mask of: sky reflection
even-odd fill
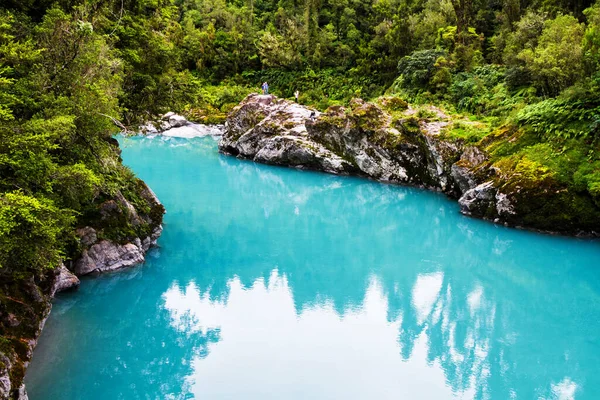
[[[189,336],[196,334],[206,335],[208,331],[218,331],[218,340],[210,343],[205,351],[194,355],[191,361],[192,373],[184,380],[195,398],[220,398],[304,399],[316,393],[322,399],[357,398],[394,399],[398,398],[425,399],[458,398],[462,399],[491,398],[488,388],[490,369],[489,339],[479,332],[493,330],[495,314],[494,305],[486,300],[482,288],[478,285],[463,300],[469,321],[462,343],[457,343],[457,322],[451,319],[448,306],[452,300],[450,287],[442,294],[443,273],[422,274],[417,277],[411,292],[411,305],[416,315],[416,323],[424,328],[415,339],[407,358],[402,356],[402,311],[390,320],[387,296],[376,276],[372,276],[361,304],[349,306],[339,313],[332,301],[325,298],[297,309],[293,297],[293,291],[285,275],[274,269],[268,279],[258,278],[250,287],[244,287],[239,278],[234,277],[228,281],[226,295],[211,300],[210,288],[201,289],[193,280],[184,287],[175,282],[163,295],[164,307],[169,311],[172,328]],[[557,399],[574,399],[578,386],[566,376],[562,381],[537,390],[542,397],[544,392]],[[446,374],[442,364],[452,363],[459,372],[452,381]],[[446,351],[440,357],[432,354],[430,346],[446,347]],[[441,337],[430,332],[437,326],[441,331]],[[516,398],[516,390],[510,389],[508,395]],[[430,343],[441,338],[445,338],[445,343]],[[234,377],[235,385],[229,380],[224,377]]]
[[[220,340],[209,345],[207,354],[195,356],[192,361],[193,372],[187,379],[191,386],[191,392],[198,398],[247,398],[250,392],[254,398],[306,398],[317,392],[322,399],[357,398],[397,398],[404,395],[414,398],[473,398],[473,389],[453,394],[438,363],[427,363],[427,338],[425,332],[418,339],[410,359],[403,360],[398,339],[401,323],[401,314],[389,321],[387,300],[376,278],[372,278],[361,304],[338,313],[331,302],[326,300],[296,310],[291,289],[285,276],[274,269],[268,280],[258,279],[249,288],[245,288],[237,277],[228,282],[228,295],[224,298],[210,300],[209,291],[203,291],[193,281],[183,288],[174,283],[164,295],[165,307],[171,313],[171,324],[174,329],[190,335],[212,329],[218,329]],[[233,386],[224,376],[234,376],[236,382]]]

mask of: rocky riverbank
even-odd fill
[[[156,242],[162,231],[162,219],[164,208],[156,196],[144,182],[137,180],[136,190],[125,195],[120,190],[113,196],[102,201],[94,212],[86,218],[88,225],[78,228],[75,233],[76,256],[73,260],[45,273],[21,277],[0,283],[0,330],[2,334],[0,345],[0,399],[27,399],[27,395],[23,382],[25,371],[31,359],[32,354],[52,306],[51,301],[56,293],[79,286],[79,276],[110,271],[143,263],[145,254]]]
[[[597,236],[600,231],[600,204],[586,193],[577,192],[549,176],[529,174],[518,164],[511,164],[491,155],[490,150],[500,142],[511,141],[511,129],[504,129],[487,136],[477,143],[467,143],[463,140],[446,138],[440,134],[444,127],[444,122],[431,122],[410,112],[397,113],[399,99],[383,99],[381,107],[355,98],[348,107],[335,106],[322,113],[314,112],[303,106],[274,96],[252,94],[241,103],[229,114],[219,148],[223,153],[264,163],[343,174],[361,175],[384,182],[413,185],[443,192],[458,200],[462,214],[485,219],[507,225],[565,234]]]
[[[223,125],[215,124],[211,125],[196,123],[188,120],[183,116],[170,112],[160,117],[155,121],[148,122],[138,128],[137,131],[145,135],[159,135],[173,137],[187,138],[209,136],[221,136],[223,129]]]

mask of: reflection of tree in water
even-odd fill
[[[223,181],[241,198],[220,201],[218,210],[209,210],[196,216],[194,245],[187,246],[190,265],[197,264],[181,282],[195,280],[208,283],[211,298],[227,298],[227,280],[236,275],[247,288],[260,277],[267,282],[274,267],[289,281],[298,313],[308,305],[332,302],[339,315],[361,305],[372,273],[378,278],[388,296],[390,320],[402,314],[399,338],[402,358],[409,359],[418,338],[425,334],[427,341],[427,361],[443,366],[449,386],[457,392],[475,389],[475,398],[485,398],[487,393],[504,393],[508,398],[514,388],[527,388],[523,396],[551,396],[552,388],[586,374],[578,366],[581,359],[589,359],[588,351],[593,352],[583,335],[569,334],[569,325],[587,325],[584,315],[599,315],[578,293],[582,285],[597,297],[597,290],[583,279],[572,276],[579,267],[569,263],[568,243],[560,239],[507,230],[479,221],[456,218],[456,206],[434,193],[426,203],[414,201],[412,189],[379,185],[353,179],[325,176],[319,186],[304,184],[303,177],[312,174],[283,170],[274,173],[272,169],[222,158]],[[439,286],[426,313],[415,308],[414,287],[425,276],[434,276]],[[207,260],[217,258],[223,260],[219,266],[198,263],[198,254]],[[235,204],[254,204],[246,210],[227,213]],[[512,243],[525,238],[533,244],[529,247],[516,246]],[[554,255],[554,264],[543,263],[549,251]],[[570,309],[586,309],[581,316],[572,316]],[[219,223],[201,223],[212,217],[218,217]],[[198,237],[211,238],[210,242],[198,241]],[[584,251],[598,252],[591,246]],[[256,185],[257,174],[262,185]]]
[[[160,299],[166,287],[155,281],[158,276],[145,273],[142,267],[107,275],[85,282],[84,293],[60,294],[52,312],[62,317],[49,319],[41,341],[50,341],[54,346],[40,346],[34,355],[45,362],[33,362],[28,375],[58,374],[59,378],[45,380],[45,386],[29,386],[30,398],[141,399],[157,399],[182,398],[189,389],[184,383],[191,370],[190,361],[197,355],[206,354],[208,345],[219,340],[218,329],[189,335],[182,331],[163,328],[170,317],[162,305],[147,300]],[[117,309],[110,307],[98,307],[97,298],[123,305]],[[66,352],[77,352],[78,356],[67,363],[61,362]],[[71,307],[73,296],[77,296],[77,307]],[[81,331],[81,321],[85,321],[85,331]]]
[[[412,189],[377,184],[364,180],[323,175],[261,166],[216,155],[202,148],[186,147],[175,156],[157,157],[152,146],[133,149],[137,158],[162,185],[152,185],[168,209],[159,257],[150,259],[144,267],[86,282],[80,293],[62,296],[53,313],[44,334],[54,346],[35,356],[59,361],[65,348],[83,355],[60,366],[66,387],[38,387],[30,398],[61,398],[60,391],[90,394],[88,374],[97,374],[98,392],[85,398],[178,398],[189,394],[194,359],[209,360],[212,346],[219,346],[227,340],[217,321],[199,330],[194,296],[217,308],[228,306],[233,281],[248,291],[261,280],[268,289],[274,279],[286,281],[294,319],[317,309],[328,309],[341,319],[362,309],[374,278],[387,304],[387,321],[397,323],[398,356],[407,363],[423,354],[428,363],[442,368],[448,386],[467,397],[486,398],[486,392],[506,398],[545,398],[577,388],[578,395],[600,387],[600,377],[593,374],[600,350],[596,341],[600,318],[598,280],[595,268],[569,261],[572,249],[592,261],[600,256],[597,246],[588,242],[572,247],[571,241],[497,228],[485,222],[457,217],[457,206],[437,193],[418,193]],[[184,303],[188,290],[191,298],[179,308],[167,302],[166,293],[178,293]],[[172,177],[176,174],[192,176],[185,186]],[[77,299],[77,307],[68,308],[68,296]],[[81,321],[86,321],[85,332],[80,332]]]

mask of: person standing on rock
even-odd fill
[[[267,95],[268,94],[269,86],[267,82],[265,81],[262,85],[263,95]]]
[[[294,93],[296,103],[299,103],[299,92],[297,89]]]

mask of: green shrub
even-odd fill
[[[557,99],[549,99],[526,107],[517,114],[515,122],[519,125],[534,132],[541,137],[552,139],[560,139],[578,137],[598,137],[598,120],[600,120],[600,106],[582,101],[572,101]]]
[[[21,192],[11,192],[0,195],[0,275],[15,274],[17,275],[26,271],[38,271],[48,268],[53,268],[59,264],[63,255],[61,241],[70,228],[74,220],[73,216],[70,212],[58,209],[49,199],[39,199],[26,195]]]
[[[398,71],[402,77],[402,86],[407,89],[414,90],[427,90],[429,87],[429,83],[435,72],[435,64],[439,57],[446,57],[447,55],[446,51],[433,49],[429,50],[424,50],[413,52],[411,55],[403,57],[398,64]]]

